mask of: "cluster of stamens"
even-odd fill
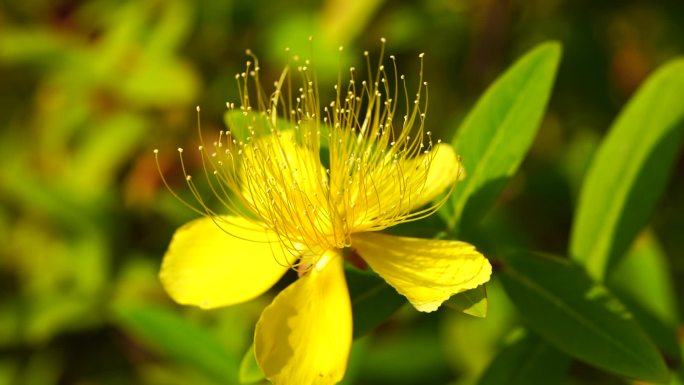
[[[187,204],[196,211],[213,219],[220,228],[233,215],[251,218],[257,226],[255,231],[269,230],[278,235],[281,246],[297,255],[321,255],[326,249],[350,247],[350,235],[355,232],[380,230],[396,224],[426,217],[438,209],[442,202],[411,212],[412,204],[422,193],[434,155],[432,133],[423,129],[427,104],[427,82],[423,81],[423,54],[419,55],[421,63],[418,90],[411,102],[404,75],[399,76],[394,56],[389,56],[393,69],[389,74],[383,63],[384,43],[384,38],[377,70],[373,71],[368,52],[364,52],[368,73],[365,80],[357,83],[355,67],[350,68],[350,79],[343,85],[341,78],[334,87],[335,98],[321,107],[317,80],[310,61],[294,57],[274,85],[275,91],[268,97],[261,88],[258,59],[250,52],[245,72],[236,75],[240,96],[240,106],[227,102],[228,130],[219,132],[217,140],[209,145],[202,142],[199,147],[205,179],[212,194],[221,204],[220,213],[210,208],[183,162],[182,149],[178,149],[182,168],[189,188],[199,206]],[[403,116],[397,120],[399,106],[405,109]]]

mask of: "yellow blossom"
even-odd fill
[[[378,232],[396,224],[421,219],[435,212],[447,198],[437,199],[465,175],[451,146],[433,140],[431,132],[425,130],[425,111],[427,107],[427,82],[423,82],[422,53],[420,79],[415,97],[410,96],[404,76],[398,76],[394,56],[390,56],[393,71],[387,71],[382,61],[373,71],[368,53],[364,53],[368,69],[366,80],[358,81],[355,68],[350,69],[350,81],[336,84],[331,101],[323,106],[311,63],[295,58],[275,83],[275,91],[267,96],[260,85],[258,60],[248,52],[254,61],[248,62],[246,71],[236,76],[241,93],[240,107],[228,102],[229,114],[237,121],[213,143],[199,146],[209,187],[223,207],[220,213],[210,209],[183,165],[186,178],[204,216],[177,229],[163,260],[160,276],[164,288],[176,302],[208,309],[244,302],[265,293],[290,267],[298,270],[300,278],[278,294],[262,314],[255,329],[255,356],[266,377],[275,384],[334,384],[343,378],[352,341],[351,305],[343,268],[343,250],[351,248],[419,311],[432,312],[451,296],[489,281],[491,265],[473,246],[460,241],[423,239],[394,236]]]

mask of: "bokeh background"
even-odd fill
[[[296,4],[283,0],[229,1],[185,0],[95,1],[1,0],[0,15],[0,384],[35,385],[70,384],[235,384],[239,364],[250,343],[254,323],[273,293],[245,304],[209,312],[176,306],[167,298],[156,278],[161,259],[174,229],[195,215],[175,200],[162,184],[151,150],[160,149],[160,166],[170,183],[183,195],[183,179],[175,148],[197,146],[197,104],[203,131],[221,130],[226,101],[238,102],[234,75],[245,67],[245,49],[251,48],[261,59],[262,79],[275,80],[286,61],[285,47],[315,58],[322,87],[330,87],[340,68],[361,64],[364,49],[377,58],[381,37],[387,37],[387,52],[396,56],[402,73],[417,80],[420,53],[425,51],[425,78],[430,84],[428,128],[449,141],[466,113],[492,80],[518,57],[538,43],[550,39],[561,41],[564,53],[550,105],[537,138],[522,167],[486,220],[487,237],[503,244],[563,254],[566,249],[577,194],[588,162],[619,110],[647,75],[662,63],[684,53],[684,1],[592,1],[550,0],[304,1]],[[355,342],[346,384],[469,384],[475,381],[509,335],[516,332],[518,316],[495,279],[488,285],[489,315],[483,320],[449,310],[421,315],[406,306],[373,333]],[[652,278],[662,282],[661,313],[675,322],[682,319],[684,280],[684,157],[681,150],[669,184],[649,227],[639,238],[632,253],[653,253]],[[572,367],[566,383],[625,383],[576,362]],[[346,47],[341,59],[336,51],[339,45]],[[190,156],[189,167],[200,167]]]

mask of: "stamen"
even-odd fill
[[[199,117],[200,107],[196,108],[198,115],[199,150],[206,187],[221,206],[218,212],[250,217],[278,236],[278,245],[293,254],[321,255],[327,250],[349,246],[352,232],[380,230],[399,223],[420,219],[436,211],[443,204],[444,199],[418,211],[410,211],[424,189],[435,153],[431,131],[424,130],[428,102],[427,82],[423,80],[424,54],[420,54],[420,74],[415,92],[410,94],[405,75],[398,74],[395,56],[390,55],[391,67],[384,64],[386,38],[382,38],[378,65],[372,66],[369,51],[363,53],[366,66],[365,79],[357,79],[357,68],[349,68],[349,80],[342,79],[342,70],[334,87],[334,100],[321,104],[317,79],[310,60],[305,59],[290,72],[290,67],[301,59],[295,55],[290,60],[290,50],[286,49],[289,64],[273,83],[274,89],[269,96],[261,88],[259,60],[249,49],[245,70],[235,76],[239,92],[239,113],[234,103],[226,102],[227,114],[233,113],[242,128],[239,132],[234,126],[220,132],[211,152],[203,141]],[[209,207],[192,175],[186,171],[183,149],[179,147],[178,154],[186,184],[199,207],[182,202],[192,209],[215,220],[219,226],[226,219]],[[292,266],[305,271],[318,261],[303,258]],[[328,160],[324,169],[321,158],[322,139],[326,140]],[[171,188],[162,175],[163,182],[176,198],[183,201]],[[156,149],[157,168],[162,173]],[[235,137],[243,130],[246,137]]]

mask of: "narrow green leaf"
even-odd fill
[[[486,287],[482,285],[478,287],[455,295],[445,302],[444,305],[450,308],[473,316],[482,318],[486,317],[488,305]]]
[[[346,271],[346,278],[348,283],[352,305],[352,310],[354,326],[354,338],[358,338],[371,331],[382,323],[399,309],[407,301],[381,278],[374,273],[369,271],[365,272],[350,267]]]
[[[574,264],[571,260],[551,257],[530,253],[513,253],[505,256],[500,276],[506,291],[531,329],[559,349],[579,359],[604,370],[626,377],[658,382],[668,381],[669,372],[660,354],[628,310],[603,286],[594,282],[581,267]]]
[[[463,223],[475,224],[489,208],[524,158],[536,134],[550,96],[561,54],[561,45],[553,41],[540,45],[520,59],[490,86],[465,119],[452,142],[457,152],[461,155],[466,174],[465,180],[458,183],[446,211],[442,211],[452,228],[459,229]]]
[[[602,280],[606,273],[625,252],[635,236],[647,223],[651,213],[665,186],[684,131],[684,59],[677,59],[663,66],[647,79],[616,120],[606,138],[598,150],[585,178],[580,195],[571,236],[570,251],[571,257],[583,263],[595,279]]]
[[[479,380],[478,385],[497,385],[501,384],[514,385],[542,385],[561,384],[565,379],[567,371],[572,361],[570,357],[553,347],[536,335],[523,330],[522,335],[502,348]]]
[[[240,364],[239,373],[239,380],[240,384],[251,384],[259,382],[265,380],[265,376],[263,372],[257,363],[254,351],[254,345],[252,344],[248,349],[245,354]]]
[[[133,306],[117,309],[116,322],[122,329],[139,338],[145,343],[159,353],[165,355],[181,364],[191,367],[210,378],[228,384],[237,383],[238,374],[238,358],[221,344],[211,333],[189,322],[176,314],[164,308],[146,305],[147,306]]]

